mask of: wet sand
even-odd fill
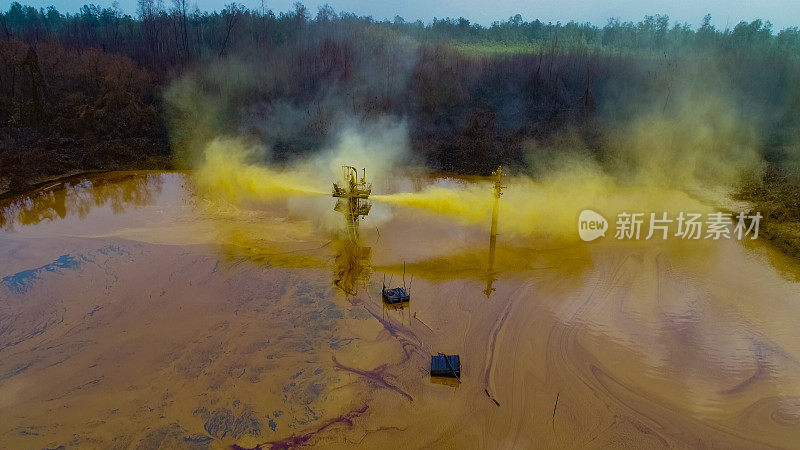
[[[621,244],[608,239],[589,244],[536,242],[504,236],[502,221],[490,272],[488,226],[467,226],[425,213],[377,205],[361,226],[358,243],[310,216],[308,205],[289,202],[238,207],[211,202],[193,193],[190,180],[178,173],[115,173],[66,189],[63,185],[5,205],[0,241],[0,442],[2,447],[199,448],[318,446],[322,447],[557,448],[643,447],[790,448],[800,445],[800,288],[795,277],[798,263],[765,247],[728,241],[657,244]],[[430,354],[459,353],[463,364],[461,383],[429,377]],[[384,306],[379,297],[383,275],[400,285],[404,263],[412,301],[402,310]],[[334,205],[329,197],[311,203]],[[322,222],[339,220],[334,212]]]

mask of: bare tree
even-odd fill
[[[218,56],[222,57],[226,49],[232,32],[236,24],[244,9],[242,5],[239,5],[234,2],[226,6],[222,13],[225,20],[226,28],[226,34]]]
[[[156,24],[157,15],[160,11],[159,5],[156,0],[138,0],[137,11],[142,22],[143,37],[147,47],[146,54],[151,60],[159,55],[158,40],[158,36],[159,32],[157,22]]]
[[[187,13],[188,5],[187,0],[173,0],[175,11],[178,17],[180,28],[180,39],[185,55],[187,61],[191,60],[190,55],[188,36],[188,11]]]

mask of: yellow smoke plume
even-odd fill
[[[409,192],[371,196],[373,200],[399,206],[418,209],[429,213],[451,217],[468,224],[477,223],[491,216],[492,194],[492,188],[490,183],[450,183],[446,185],[432,185],[419,192]]]
[[[728,95],[718,76],[713,78],[714,85],[699,76],[674,86],[668,102],[643,107],[629,118],[605,127],[600,148],[591,150],[570,132],[559,142],[546,148],[529,148],[529,173],[507,178],[499,209],[499,229],[501,234],[575,240],[578,214],[584,209],[596,210],[613,222],[619,212],[637,212],[676,215],[681,211],[703,213],[724,205],[729,193],[742,179],[760,173],[762,161],[755,133],[738,112],[736,100]],[[223,196],[235,203],[253,200],[267,201],[289,198],[289,212],[312,218],[325,229],[341,223],[327,198],[332,181],[337,181],[341,164],[366,167],[368,178],[375,183],[372,198],[378,207],[370,219],[388,220],[392,215],[387,206],[410,208],[465,224],[489,228],[494,200],[491,181],[474,182],[452,179],[438,180],[425,188],[409,189],[413,183],[397,182],[396,170],[409,165],[407,134],[405,124],[379,120],[374,123],[345,127],[328,148],[283,170],[271,167],[266,156],[268,150],[242,138],[213,138],[206,144],[196,171],[197,185],[207,192]],[[628,104],[647,105],[646,99],[626,98]]]
[[[238,202],[249,200],[273,200],[294,196],[325,195],[326,193],[321,187],[312,185],[311,178],[297,171],[292,170],[280,171],[251,161],[263,151],[241,139],[235,138],[216,138],[207,145],[204,155],[204,161],[195,174],[198,187],[205,192],[223,196],[229,201]]]
[[[666,212],[673,218],[681,211],[705,213],[712,210],[711,206],[702,203],[680,190],[638,185],[634,186],[622,186],[612,177],[595,168],[574,166],[568,169],[537,180],[524,176],[508,177],[505,183],[506,187],[499,203],[499,233],[505,236],[532,237],[559,240],[576,240],[578,236],[576,230],[578,216],[583,209],[591,209],[601,213],[613,224],[619,211],[640,212],[648,214]],[[486,229],[490,227],[494,199],[492,183],[488,182],[468,182],[429,186],[419,191],[394,194],[373,196],[374,200],[408,208],[416,209],[429,214],[450,218],[462,224],[479,226]]]
[[[598,158],[575,136],[567,133],[556,146],[529,148],[529,164],[534,176],[519,175],[505,178],[506,188],[499,205],[499,229],[501,234],[576,240],[577,218],[582,210],[591,209],[601,213],[613,224],[619,212],[644,213],[645,222],[653,212],[658,216],[665,211],[673,218],[680,212],[705,213],[730,206],[729,194],[744,179],[758,176],[763,167],[755,131],[741,116],[733,99],[725,94],[723,84],[716,88],[699,78],[675,88],[669,103],[643,108],[633,118],[608,129]],[[416,192],[373,197],[375,200],[453,218],[461,223],[489,227],[492,208],[492,189],[489,183],[453,183],[449,185],[435,185]]]

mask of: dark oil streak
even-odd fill
[[[400,394],[413,403],[413,398],[407,393],[398,387],[386,381],[384,375],[387,365],[383,364],[372,370],[361,370],[345,366],[339,362],[333,355],[332,359],[335,365],[338,369],[350,372],[365,378],[370,382],[376,384],[380,387],[386,388],[394,391]]]
[[[489,347],[488,356],[488,361],[484,378],[484,385],[488,396],[488,390],[490,379],[490,375],[493,364],[495,349],[498,335],[510,313],[513,294],[508,300],[502,315],[498,321],[492,334],[491,342]]]
[[[400,342],[404,352],[403,359],[397,364],[402,364],[410,360],[412,353],[416,351],[421,354],[427,355],[428,352],[425,352],[419,339],[412,331],[405,327],[394,324],[389,320],[382,318],[378,313],[374,311],[371,303],[362,301],[356,298],[350,300],[353,305],[361,305],[386,329],[389,334]]]
[[[743,391],[749,386],[753,384],[767,374],[768,371],[766,366],[768,364],[765,346],[757,341],[752,341],[752,345],[754,346],[754,355],[756,368],[753,374],[747,379],[735,386],[721,392],[723,394],[729,395],[739,393]]]
[[[393,431],[405,432],[408,429],[395,426],[382,426],[372,429],[364,430],[364,435],[360,439],[353,441],[347,442],[356,445],[360,445],[364,440],[367,436],[378,433]]]
[[[330,427],[337,424],[346,424],[349,428],[353,428],[353,420],[365,413],[368,409],[368,404],[360,408],[323,422],[322,425],[315,430],[301,435],[293,435],[280,440],[259,444],[254,447],[242,447],[235,444],[228,447],[232,450],[264,450],[268,448],[274,450],[283,449],[287,449],[300,446],[306,443],[311,439],[324,431]]]
[[[662,428],[658,421],[625,403],[621,394],[633,395],[637,394],[611,375],[607,373],[601,368],[591,363],[589,369],[592,375],[599,385],[602,387],[606,394],[611,396],[635,413],[625,419],[638,429],[641,433],[652,436],[660,441],[662,447],[670,447],[669,442],[659,433],[650,427],[647,426],[639,420],[634,419],[638,415]]]

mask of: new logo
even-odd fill
[[[602,236],[604,236],[608,228],[608,221],[600,214],[592,210],[582,210],[579,216],[578,225],[578,229],[579,235],[582,240],[587,242],[592,241]]]

